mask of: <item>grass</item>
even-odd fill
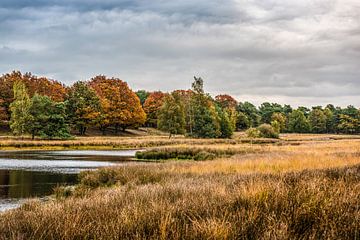
[[[80,176],[80,184],[73,188],[57,189],[57,198],[45,203],[35,200],[31,201],[20,208],[0,215],[0,239],[201,239],[360,239],[360,140],[349,137],[342,137],[336,140],[323,136],[288,136],[298,142],[298,145],[286,144],[276,144],[255,145],[236,142],[216,142],[199,140],[179,139],[175,140],[190,142],[155,148],[170,150],[191,148],[216,152],[229,151],[233,153],[231,157],[219,158],[209,161],[168,161],[164,163],[152,163],[101,169],[97,171],[84,172]]]

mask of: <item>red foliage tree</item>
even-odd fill
[[[153,127],[157,127],[158,113],[164,102],[164,97],[165,99],[166,94],[162,93],[161,91],[157,91],[150,94],[146,100],[143,107],[145,112],[147,115],[147,125]]]
[[[237,104],[238,104],[236,100],[231,96],[226,94],[222,94],[224,95],[219,95],[215,97],[215,100],[222,108],[227,109],[232,108],[230,109],[236,108]]]
[[[48,79],[44,77],[39,77],[35,76],[30,73],[23,74],[18,71],[12,71],[14,72],[4,74],[0,78],[0,119],[7,121],[10,115],[9,112],[9,106],[13,99],[13,86],[15,81],[21,81],[25,84],[28,91],[29,96],[32,97],[36,93],[40,95],[45,95],[49,97],[53,100],[59,102],[63,101],[65,97],[66,93],[66,89],[64,85],[57,81]]]
[[[107,126],[114,125],[117,133],[119,126],[124,130],[130,126],[136,126],[144,124],[146,120],[146,115],[144,111],[141,106],[140,101],[136,94],[128,87],[127,83],[117,78],[108,78],[105,76],[100,75],[95,77],[91,79],[89,83],[91,87],[95,90],[97,94],[100,99],[102,110],[99,124],[104,133]]]

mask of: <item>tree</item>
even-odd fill
[[[290,132],[303,133],[309,132],[310,127],[308,122],[303,112],[299,110],[294,110],[289,116],[289,130]]]
[[[279,133],[283,132],[286,128],[286,125],[287,119],[285,115],[286,114],[275,112],[277,113],[273,113],[273,115],[271,117],[271,125],[276,125],[276,130],[278,130],[278,134]],[[278,123],[275,123],[276,122]]]
[[[124,132],[127,127],[135,127],[144,124],[146,120],[146,114],[141,106],[140,101],[136,94],[128,87],[127,83],[117,78],[106,78],[106,76],[100,76],[95,77],[91,79],[89,84],[96,92],[100,99],[101,105],[101,117],[99,121],[99,125],[104,134],[106,128],[111,125],[115,127],[115,133],[117,133],[120,127]]]
[[[31,99],[32,104],[31,105],[30,112],[31,117],[28,123],[28,132],[31,133],[32,137],[39,136],[42,138],[51,139],[66,139],[71,137],[68,126],[66,123],[66,109],[64,103],[60,103],[54,102],[50,97],[36,94]]]
[[[35,76],[30,73],[23,74],[18,71],[13,71],[13,72],[5,74],[0,77],[0,116],[6,123],[10,117],[10,103],[14,101],[13,89],[14,83],[19,81],[25,84],[29,97],[31,97],[36,93],[49,96],[53,100],[58,102],[62,102],[66,94],[66,89],[63,84],[59,82],[54,80],[50,80],[44,77],[39,77]]]
[[[209,96],[204,93],[203,86],[203,80],[200,78],[194,77],[194,81],[192,87],[194,93],[192,96],[191,103],[192,115],[193,123],[192,136],[198,138],[218,138],[221,134],[219,120],[214,104]]]
[[[217,95],[215,98],[216,103],[224,109],[235,109],[238,103],[237,102],[232,96],[225,94],[221,95]]]
[[[157,127],[158,112],[162,106],[165,98],[166,94],[163,93],[159,91],[158,91],[150,94],[146,100],[143,106],[145,112],[147,116],[147,119],[146,124],[151,127]]]
[[[335,117],[335,115],[331,108],[326,107],[323,112],[326,118],[326,131],[327,133],[331,133],[335,132],[336,128]]]
[[[327,120],[326,116],[323,111],[319,108],[315,108],[310,112],[309,116],[309,120],[311,131],[315,133],[324,133],[326,130],[326,126]]]
[[[235,125],[231,118],[232,118],[230,114],[229,113],[229,108],[222,108],[218,105],[217,104],[216,108],[219,121],[220,129],[220,138],[231,138],[235,129]]]
[[[283,109],[281,105],[276,103],[272,103],[266,102],[264,104],[263,102],[259,108],[259,111],[261,116],[261,120],[263,123],[267,123],[270,124],[272,120],[271,119],[272,115],[275,113],[279,113],[283,112]]]
[[[250,124],[249,127],[257,127],[260,123],[261,117],[258,110],[257,109],[252,103],[248,102],[243,102],[245,103],[240,102],[237,107],[237,113],[238,111],[240,117],[240,113],[241,113],[245,114],[248,119]],[[238,122],[240,121],[239,119]],[[241,129],[240,127],[239,129]]]
[[[144,90],[138,90],[136,93],[136,94],[140,100],[141,105],[143,106],[146,100],[150,94],[150,93]]]
[[[338,131],[342,133],[349,134],[353,134],[359,132],[360,128],[360,120],[344,114],[340,114],[339,119],[340,117],[340,122],[337,127]]]
[[[172,134],[183,134],[185,131],[185,115],[184,108],[181,101],[180,96],[179,96],[175,94],[172,94],[165,96],[164,102],[162,106],[159,111],[158,118],[158,125],[159,129],[165,131],[169,133],[169,137],[170,139]]]
[[[84,82],[78,81],[69,89],[67,99],[65,102],[67,112],[67,116],[71,125],[75,126],[78,130],[80,135],[85,135],[86,131],[88,127],[96,125],[99,119],[101,108],[100,101],[95,91]]]
[[[27,93],[26,89],[25,84],[20,81],[18,81],[14,83],[13,92],[14,90],[14,101],[10,104],[11,118],[10,123],[10,127],[14,135],[22,135],[26,133],[26,131],[30,117],[29,111],[31,106],[31,102]]]
[[[238,115],[236,124],[236,128],[240,130],[245,130],[251,127],[252,125],[248,117],[245,113],[241,112],[239,112]]]

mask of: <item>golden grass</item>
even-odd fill
[[[172,144],[169,148],[202,148],[217,151],[233,151],[238,153],[239,149],[250,149],[230,157],[201,162],[189,161],[171,161],[159,164],[153,163],[102,169],[81,174],[81,181],[70,197],[62,198],[59,190],[59,199],[44,203],[34,200],[19,209],[0,214],[0,239],[358,239],[360,235],[360,141],[350,136],[335,140],[330,139],[322,140],[323,136],[296,136],[296,139],[303,138],[299,145],[275,144],[255,145],[229,141],[216,143],[212,140],[175,139],[184,142]]]

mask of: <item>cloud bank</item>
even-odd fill
[[[4,73],[16,69],[50,77],[71,85],[74,81],[88,79],[98,74],[118,77],[128,82],[133,89],[163,90],[184,89],[189,88],[193,75],[202,76],[206,84],[206,90],[213,94],[229,93],[241,101],[251,101],[258,104],[264,101],[287,103],[294,105],[315,105],[331,103],[343,106],[350,104],[360,106],[360,2],[356,0],[324,0],[302,1],[290,0],[286,1],[274,0],[215,0],[211,1],[199,0],[131,0],[18,0],[2,0],[0,4],[0,72]]]

